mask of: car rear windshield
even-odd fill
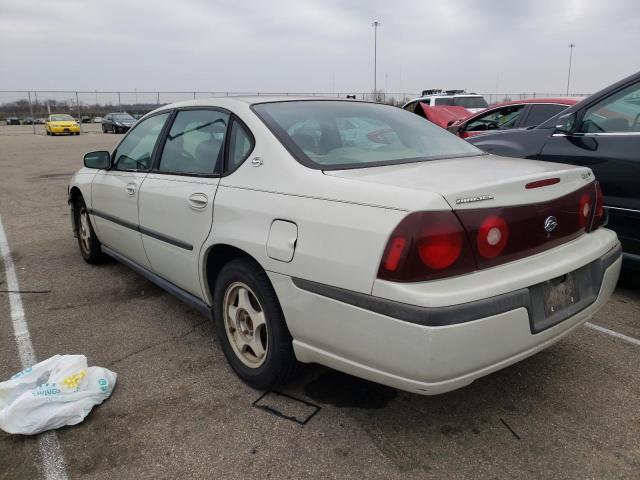
[[[488,104],[484,98],[480,96],[456,96],[454,97],[444,97],[435,99],[435,105],[438,106],[446,105],[449,106],[458,106],[466,108],[487,108]]]
[[[294,101],[257,104],[252,107],[254,111],[299,162],[311,168],[328,169],[354,168],[455,157],[481,155],[482,151],[428,121],[402,109],[390,106],[363,102],[333,101]]]
[[[75,121],[74,118],[69,115],[61,114],[59,115],[51,115],[51,121],[55,121],[53,122],[60,121]]]

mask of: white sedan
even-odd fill
[[[91,152],[84,157],[85,166],[72,177],[69,194],[74,229],[83,259],[97,264],[105,254],[125,264],[213,319],[224,353],[234,371],[251,386],[264,390],[291,378],[299,362],[315,362],[360,377],[421,394],[436,394],[455,389],[543,350],[582,324],[605,303],[616,286],[621,264],[620,245],[615,233],[603,227],[602,193],[589,168],[492,156],[403,109],[365,102],[297,98],[259,97],[198,100],[168,105],[144,116],[111,152]]]

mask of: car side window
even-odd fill
[[[204,110],[186,110],[178,112],[166,140],[162,153],[158,170],[162,172],[170,172],[199,175],[219,172],[222,157],[225,134],[229,120],[229,114],[222,111]]]
[[[520,127],[530,127],[539,125],[567,108],[567,105],[551,104],[531,104],[529,112],[524,122]]]
[[[251,136],[243,126],[238,121],[234,121],[231,128],[229,142],[228,164],[227,168],[230,172],[234,170],[246,159],[253,147],[253,141]]]
[[[578,132],[583,133],[599,133],[640,132],[640,83],[636,83],[608,97],[591,107],[586,111],[579,127]]]
[[[170,113],[167,112],[150,117],[139,123],[134,127],[118,146],[115,152],[114,169],[119,170],[148,170],[150,166],[151,158],[155,144]]]
[[[514,105],[501,108],[480,116],[474,120],[468,123],[465,129],[467,131],[478,131],[513,128],[516,123],[518,118],[524,109],[524,105]]]

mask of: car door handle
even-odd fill
[[[199,210],[203,209],[207,206],[208,202],[208,198],[205,194],[201,193],[194,193],[188,197],[188,203],[190,207]]]
[[[125,190],[128,195],[134,195],[136,191],[137,186],[134,182],[130,183],[125,186]]]

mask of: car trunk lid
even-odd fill
[[[539,203],[563,196],[578,189],[593,180],[593,175],[588,168],[571,166],[562,164],[501,157],[490,155],[477,156],[437,160],[373,167],[342,170],[326,170],[326,175],[359,181],[399,187],[419,191],[438,193],[444,197],[453,210],[462,210],[483,207],[492,207]],[[530,188],[526,186],[546,179],[556,179],[553,184]]]

